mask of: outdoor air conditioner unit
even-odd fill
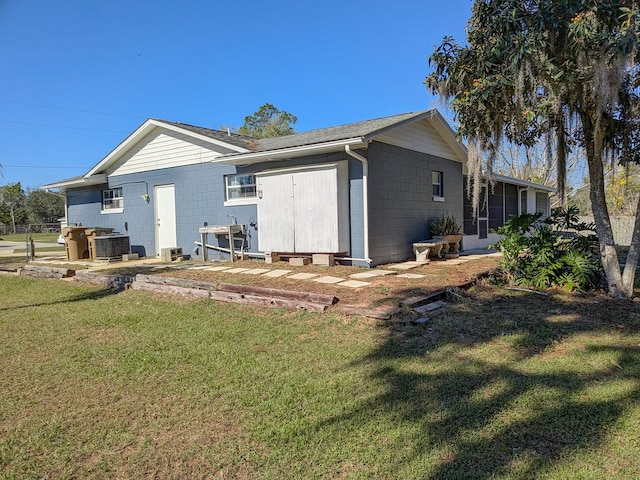
[[[122,255],[130,253],[130,240],[128,235],[106,235],[95,237],[95,259],[106,259],[122,257]]]

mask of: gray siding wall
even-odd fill
[[[198,230],[206,221],[209,225],[230,223],[229,215],[235,215],[239,224],[256,223],[256,228],[249,227],[248,247],[250,251],[257,251],[257,237],[259,226],[256,205],[224,207],[224,175],[235,173],[255,173],[267,170],[348,160],[349,164],[350,232],[350,256],[356,258],[364,257],[364,238],[362,188],[362,164],[343,152],[303,157],[285,161],[269,162],[243,167],[237,167],[207,163],[120,176],[110,178],[110,187],[122,186],[124,198],[124,213],[101,214],[101,187],[67,190],[69,222],[92,226],[109,227],[130,236],[133,251],[148,256],[155,256],[154,185],[175,184],[178,246],[183,247],[185,254],[195,254],[194,241],[199,240]],[[366,151],[357,152],[369,159],[369,218],[370,256],[374,265],[405,260],[413,256],[412,243],[432,237],[427,223],[442,214],[452,214],[462,224],[463,181],[461,163],[374,141]],[[432,198],[432,174],[433,170],[444,172],[444,202],[435,202]],[[140,197],[148,192],[151,200],[147,203]],[[209,243],[216,244],[215,237],[210,236]],[[366,265],[363,261],[353,263]]]
[[[229,224],[232,220],[226,215],[234,215],[238,223],[247,225],[256,220],[256,205],[224,207],[224,175],[236,173],[236,167],[205,163],[196,165],[178,167],[114,177],[109,178],[109,187],[123,187],[124,209],[122,213],[101,214],[101,191],[105,186],[88,189],[67,190],[68,212],[70,224],[81,223],[85,226],[113,227],[116,231],[129,234],[133,251],[147,256],[156,256],[155,245],[154,190],[155,185],[175,184],[177,244],[183,248],[184,253],[194,255],[196,246],[193,241],[200,240],[198,230],[206,221],[209,225],[220,224]],[[251,251],[256,251],[257,243],[256,229],[248,227],[248,246]],[[148,203],[140,197],[148,192],[150,198]],[[218,244],[211,234],[208,241],[212,244]]]
[[[101,213],[102,197],[101,190],[108,187],[106,185],[74,189],[70,189],[66,191],[67,203],[67,221],[68,225],[81,225],[89,227],[111,227],[111,225],[103,224],[104,219]]]
[[[431,238],[429,222],[442,214],[453,215],[461,226],[463,219],[463,180],[461,163],[387,144],[372,142],[368,148],[367,155],[369,162],[369,213],[370,256],[373,265],[401,261],[414,257],[412,243]],[[444,202],[433,201],[432,188],[432,174],[433,170],[444,172]]]

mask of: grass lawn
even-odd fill
[[[0,478],[248,478],[535,479],[640,478],[640,310],[634,303],[614,301],[598,295],[571,296],[558,292],[545,296],[480,284],[424,326],[414,326],[402,320],[374,321],[356,317],[259,309],[213,302],[165,298],[131,290],[116,294],[73,283],[1,276],[0,285]]]
[[[59,236],[59,232],[52,232],[50,233],[32,233],[30,234],[34,242],[56,243]],[[19,234],[13,235],[12,234],[0,235],[0,241],[26,242],[27,235],[23,233]]]

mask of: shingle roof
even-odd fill
[[[234,133],[218,130],[195,126],[183,123],[157,119],[157,121],[175,126],[216,140],[247,149],[249,148],[249,142],[253,142],[252,138]]]
[[[370,137],[377,133],[406,122],[414,121],[418,117],[425,116],[432,110],[423,110],[425,111],[413,112],[341,125],[318,129],[300,133],[279,137],[261,139],[254,141],[250,149],[255,152],[259,152],[284,149],[329,142],[360,137]],[[230,157],[236,154],[229,154]]]
[[[183,123],[164,120],[157,120],[189,131],[256,152],[263,152],[323,143],[361,137],[365,138],[403,123],[413,121],[418,117],[424,117],[432,111],[430,109],[417,112],[412,112],[369,120],[312,130],[285,136],[260,139],[254,139],[250,137],[218,130],[195,126]],[[242,155],[237,153],[232,153],[224,156]]]

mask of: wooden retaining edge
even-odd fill
[[[168,277],[155,275],[137,274],[134,281],[162,285],[167,285],[204,290],[217,290],[217,284],[213,282],[193,280],[173,277]]]
[[[75,274],[75,280],[93,284],[100,285],[119,290],[123,290],[133,281],[134,277],[131,275],[111,275],[99,273],[88,270],[78,270]]]
[[[246,285],[229,284],[225,283],[220,283],[217,290],[222,291],[272,297],[324,304],[328,306],[335,304],[338,300],[336,296],[307,292],[292,291]]]
[[[75,271],[70,269],[44,266],[27,264],[20,271],[20,275],[24,276],[28,276],[38,278],[58,278],[56,279],[73,277],[75,275]]]
[[[438,299],[446,294],[446,289],[439,289],[422,296],[411,297],[400,301],[400,306],[405,306],[410,308],[414,308],[425,304]]]
[[[394,305],[375,308],[351,305],[340,305],[335,307],[333,311],[344,314],[351,315],[356,315],[383,320],[388,320],[391,316],[400,311],[400,308]]]
[[[137,279],[131,284],[131,288],[135,290],[140,290],[158,293],[162,293],[185,296],[185,297],[202,298],[209,298],[210,291],[208,290],[184,287],[173,285],[168,285],[157,283],[148,283]]]
[[[271,307],[300,309],[317,312],[322,312],[336,301],[335,297],[331,296],[273,289],[229,284],[221,284],[217,286],[213,282],[196,281],[178,278],[138,274],[132,285],[133,289],[186,296],[197,298],[206,298],[221,301]]]
[[[18,273],[18,267],[13,266],[1,265],[0,266],[0,272],[5,273]]]
[[[234,292],[216,291],[209,292],[210,298],[214,300],[236,303],[244,303],[252,305],[263,306],[278,308],[289,308],[314,312],[324,312],[329,306],[324,304],[301,300],[280,298],[254,295]]]

